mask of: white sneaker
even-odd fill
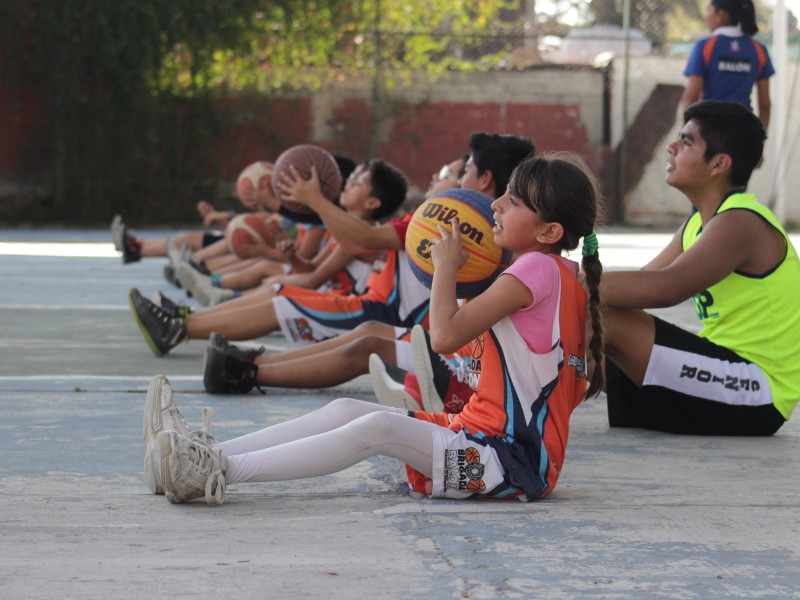
[[[212,443],[214,439],[212,435],[208,433],[212,415],[211,409],[204,408],[204,425],[202,430],[192,432],[176,405],[173,398],[173,391],[169,381],[164,375],[157,375],[151,380],[146,397],[143,421],[143,437],[146,446],[144,461],[144,471],[146,484],[153,494],[164,494],[156,448],[156,437],[160,431],[175,430],[182,435],[200,440],[207,443]]]
[[[411,390],[406,388],[405,381],[405,371],[386,362],[377,353],[372,353],[369,358],[369,373],[371,378],[373,389],[378,400],[382,405],[400,408],[411,411],[417,411],[423,409],[422,403],[412,395]]]
[[[441,412],[445,408],[441,397],[445,394],[439,391],[436,384],[447,380],[450,374],[445,361],[431,350],[426,333],[423,327],[416,324],[412,329],[410,338],[412,363],[419,387],[421,401],[426,410],[432,412]]]
[[[183,288],[191,293],[194,298],[200,303],[205,306],[209,306],[213,296],[214,287],[211,278],[200,273],[187,262],[179,262],[175,268],[175,273]]]
[[[209,299],[209,306],[215,306],[221,303],[232,299],[236,297],[236,291],[222,288],[218,288],[214,287],[211,292]]]
[[[173,266],[179,264],[181,261],[181,250],[173,244],[172,240],[168,239],[166,243],[166,253],[168,258],[170,262]]]
[[[179,503],[201,497],[211,506],[223,504],[225,493],[225,473],[227,469],[227,459],[220,449],[212,447],[206,443],[183,436],[174,431],[163,431],[158,434],[157,445],[159,463],[165,494],[170,503]]]
[[[184,242],[180,247],[179,258],[179,262],[190,262],[193,258],[193,252],[191,247],[188,242]]]

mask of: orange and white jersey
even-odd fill
[[[394,324],[410,327],[416,324],[423,324],[427,329],[428,321],[428,307],[430,299],[430,289],[424,287],[412,272],[404,251],[400,250],[385,250],[373,261],[372,272],[367,285],[368,289],[363,299],[388,305],[395,310],[399,318],[399,322]]]
[[[515,327],[510,316],[503,318],[473,343],[470,382],[477,390],[461,413],[453,417],[450,429],[463,430],[494,449],[507,472],[509,480],[530,499],[542,498],[554,488],[564,462],[571,412],[582,400],[586,390],[585,333],[586,296],[574,274],[559,258],[553,257],[559,268],[557,319],[553,322],[551,336],[552,343],[549,351],[542,353],[533,352]]]

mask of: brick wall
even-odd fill
[[[347,155],[358,161],[366,158],[369,152],[371,126],[378,128],[375,154],[395,164],[406,173],[413,185],[425,190],[432,173],[466,151],[469,134],[474,130],[531,136],[540,150],[569,150],[577,153],[598,172],[607,154],[607,147],[602,138],[603,94],[603,73],[597,70],[554,67],[521,71],[499,71],[486,74],[462,74],[435,84],[417,83],[395,91],[390,101],[392,107],[373,118],[368,81],[354,81],[308,96],[293,96],[289,98],[244,99],[228,102],[224,108],[230,113],[231,129],[214,147],[223,161],[223,177],[233,179],[243,165],[257,159],[274,160],[285,148],[302,143],[319,144],[334,153]]]
[[[313,143],[360,161],[368,155],[370,144],[370,128],[376,126],[376,154],[401,168],[415,187],[425,190],[432,174],[443,164],[466,152],[469,134],[474,130],[531,136],[540,150],[571,150],[582,156],[594,169],[599,171],[607,151],[602,135],[604,73],[596,69],[555,66],[522,70],[469,74],[459,73],[437,83],[417,82],[395,89],[376,115],[372,115],[371,84],[366,80],[350,80],[312,94],[277,97],[242,96],[220,102],[224,126],[221,135],[208,147],[194,151],[214,152],[222,180],[233,181],[243,166],[255,160],[274,160],[284,149],[299,143]],[[0,85],[0,182],[9,183],[19,179],[21,166],[29,149],[39,148],[39,158],[32,163],[46,176],[50,158],[40,120],[39,104],[32,94],[23,92],[17,105],[10,90]]]

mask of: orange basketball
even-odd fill
[[[273,215],[266,213],[257,213],[253,214],[240,214],[233,218],[226,228],[225,235],[229,250],[238,256],[242,257],[241,250],[243,246],[254,244],[268,246],[274,246],[275,237],[280,233],[280,224]]]
[[[413,273],[427,287],[431,287],[434,269],[430,249],[431,240],[440,236],[438,226],[442,225],[449,227],[452,220],[458,217],[462,246],[467,254],[467,262],[458,270],[456,291],[458,298],[470,298],[482,293],[511,262],[511,252],[502,248],[495,243],[493,234],[494,220],[490,197],[478,191],[463,189],[452,189],[436,194],[422,204],[415,212],[407,230],[405,243],[407,256]]]

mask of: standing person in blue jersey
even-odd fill
[[[766,47],[751,37],[758,32],[753,0],[710,0],[706,8],[705,22],[711,34],[698,41],[693,49],[684,73],[689,79],[680,104],[682,113],[692,104],[700,100],[720,100],[737,102],[752,110],[751,99],[752,88],[756,86],[758,115],[765,129],[769,126],[771,106],[769,87],[769,79],[775,72]]]
[[[751,436],[771,436],[788,420],[800,396],[800,370],[796,367],[800,349],[800,311],[796,308],[800,290],[800,259],[782,226],[770,210],[744,189],[762,154],[766,133],[758,118],[739,103],[702,100],[687,109],[679,138],[667,146],[666,183],[682,192],[696,209],[661,253],[639,271],[605,272],[600,290],[606,306],[603,312],[609,425],[635,427],[682,434]],[[672,306],[691,298],[703,327],[699,335],[675,327],[641,309]]]

